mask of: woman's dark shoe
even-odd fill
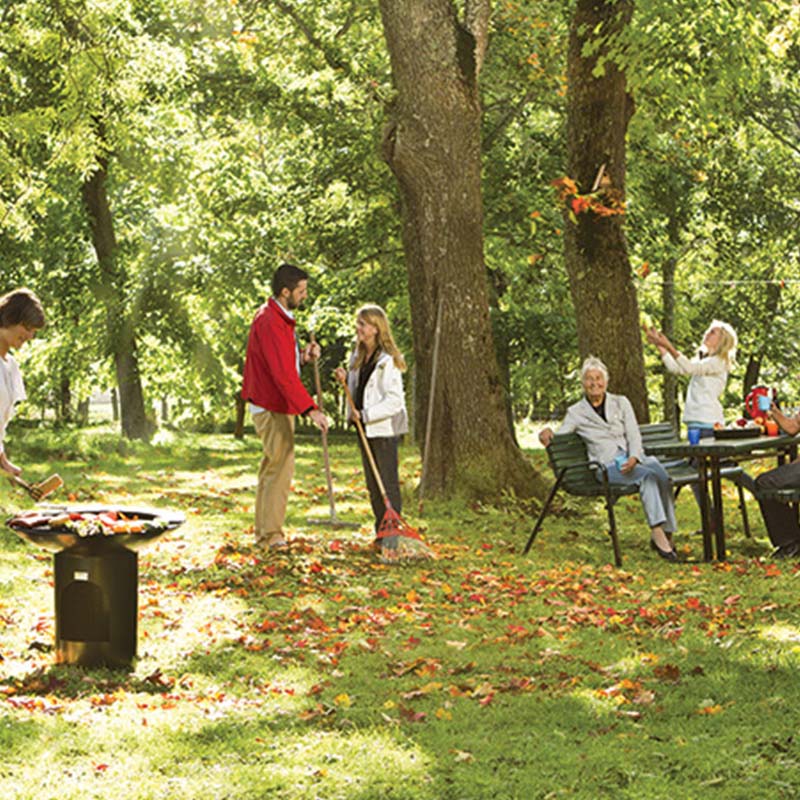
[[[670,562],[676,563],[680,560],[675,550],[673,549],[668,551],[662,550],[651,538],[650,542],[650,546],[661,558]]]
[[[787,559],[800,557],[800,542],[793,542],[786,545],[780,546],[773,552],[772,557],[774,559]]]

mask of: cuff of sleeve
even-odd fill
[[[301,412],[301,416],[305,417],[312,411],[317,407],[313,405]]]
[[[368,423],[368,417],[364,409],[363,408],[360,412],[361,421],[364,423]]]

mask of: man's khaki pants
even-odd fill
[[[262,441],[263,453],[258,475],[258,482],[255,507],[255,530],[256,544],[264,545],[281,535],[294,468],[294,438],[295,416],[268,411],[264,411],[254,415],[253,420],[256,432]]]

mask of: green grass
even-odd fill
[[[755,502],[749,508],[756,539],[743,539],[734,494],[726,487],[730,561],[703,565],[694,498],[684,491],[679,499],[680,548],[696,562],[673,567],[650,554],[641,508],[635,498],[621,500],[618,511],[625,567],[612,567],[602,505],[569,499],[560,501],[528,557],[520,555],[537,509],[509,496],[496,506],[427,502],[422,519],[411,496],[420,465],[410,446],[402,453],[406,515],[439,553],[435,562],[403,567],[381,565],[372,556],[368,506],[354,439],[332,438],[338,516],[363,524],[359,530],[333,530],[306,520],[329,515],[317,438],[299,437],[297,477],[287,525],[296,553],[265,557],[252,548],[252,502],[259,450],[256,438],[165,434],[151,446],[131,444],[98,430],[58,434],[27,431],[8,448],[33,478],[58,470],[76,499],[180,508],[188,515],[186,524],[139,554],[139,657],[131,673],[53,665],[52,558],[5,530],[0,558],[0,798],[55,798],[226,798],[447,800],[557,798],[794,798],[800,781],[796,676],[800,651],[797,565],[767,561],[770,550]],[[0,502],[7,512],[26,506],[26,498],[2,482]],[[542,452],[529,453],[542,466]]]

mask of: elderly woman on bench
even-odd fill
[[[589,458],[606,466],[610,483],[634,484],[638,487],[641,500],[651,532],[651,546],[661,558],[671,562],[679,561],[670,537],[677,530],[671,481],[667,473],[656,458],[644,455],[640,432],[630,401],[625,396],[607,393],[608,371],[602,361],[590,356],[583,363],[581,370],[584,398],[569,407],[558,433],[576,432],[585,440]],[[548,447],[555,432],[545,427],[538,436],[542,444]],[[602,475],[598,469],[598,481]]]

